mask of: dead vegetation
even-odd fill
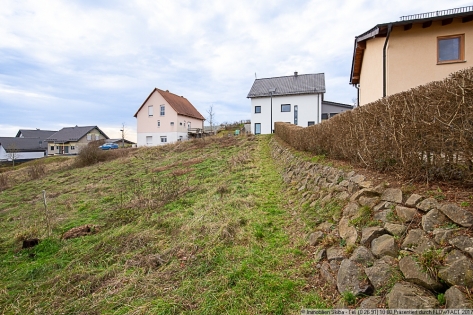
[[[275,129],[277,136],[299,150],[309,151],[332,158],[345,160],[375,170],[395,172],[406,178],[417,180],[460,180],[473,184],[473,67],[452,74],[448,79],[431,83],[381,99],[375,102],[338,115],[320,124],[305,128],[285,123],[276,123]]]

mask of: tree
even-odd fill
[[[20,155],[20,154],[19,150],[15,144],[12,144],[7,147],[9,148],[5,148],[6,150],[7,155],[8,159],[12,161],[14,167],[15,165],[15,160],[19,159]]]
[[[213,110],[213,103],[208,110],[207,109],[209,123],[211,128],[211,132],[213,132],[213,127],[215,122],[214,121],[215,112]]]

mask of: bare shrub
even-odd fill
[[[2,191],[8,188],[9,186],[9,182],[8,173],[0,173],[0,191]]]
[[[102,161],[105,161],[105,152],[102,150],[97,147],[99,146],[93,145],[89,145],[82,147],[75,161],[74,166],[79,167],[83,167],[92,165]]]
[[[452,74],[445,80],[437,81],[402,92],[338,115],[317,125],[305,128],[277,121],[275,128],[276,135],[298,150],[303,150],[326,155],[332,158],[340,159],[381,171],[391,171],[415,180],[428,180],[433,179],[473,181],[473,67]]]
[[[46,166],[42,163],[39,161],[35,161],[34,163],[29,166],[27,170],[28,174],[31,179],[36,179],[40,178],[46,174]]]

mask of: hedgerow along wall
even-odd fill
[[[305,128],[286,123],[275,122],[275,134],[296,149],[309,151],[337,159],[348,160],[352,163],[359,164],[381,171],[394,171],[408,178],[419,180],[439,179],[446,180],[473,180],[473,67],[453,73],[443,81],[437,81],[386,97],[377,101],[340,114],[319,124]]]

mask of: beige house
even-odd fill
[[[93,141],[96,141],[110,138],[96,126],[76,126],[74,127],[67,127],[63,128],[46,139],[48,146],[48,155],[77,154],[79,153],[81,148],[87,145]]]
[[[379,24],[355,38],[355,43],[350,80],[350,84],[358,88],[358,99],[359,105],[364,105],[383,97],[407,90],[414,87],[445,78],[451,73],[473,65],[473,6],[459,8],[405,16],[401,17],[401,21]]]
[[[186,140],[191,136],[202,132],[204,128],[204,118],[190,102],[184,97],[172,93],[167,90],[165,91],[155,88],[142,104],[134,116],[137,118],[137,146],[151,146],[162,145],[178,141]]]

